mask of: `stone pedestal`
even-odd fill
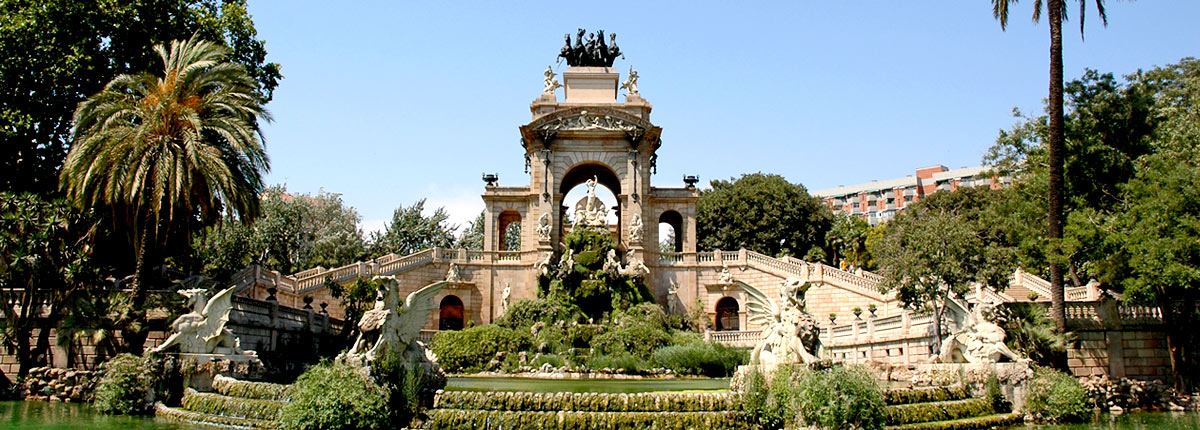
[[[212,382],[217,374],[242,380],[261,380],[265,372],[265,367],[260,359],[255,355],[233,354],[193,354],[185,353],[178,356],[181,362],[188,387],[201,391],[212,391]]]
[[[565,103],[617,103],[619,74],[613,67],[570,67],[563,73]]]

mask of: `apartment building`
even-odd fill
[[[836,213],[848,213],[867,220],[870,225],[875,225],[892,219],[900,210],[928,195],[941,191],[952,191],[962,187],[987,186],[994,189],[1009,185],[1009,177],[992,178],[988,176],[989,166],[965,167],[953,170],[941,165],[917,168],[914,174],[900,178],[839,187],[816,191],[812,194],[818,197]]]

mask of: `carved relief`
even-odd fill
[[[542,131],[618,131],[633,132],[638,131],[642,128],[618,118],[614,118],[608,115],[601,115],[582,110],[578,116],[563,118],[549,122],[538,127],[537,130]]]
[[[631,222],[629,229],[629,237],[631,242],[642,242],[644,233],[644,228],[643,223],[640,216],[634,216]]]
[[[536,229],[539,239],[540,240],[549,240],[552,230],[552,219],[550,213],[545,213],[539,218],[537,230]]]

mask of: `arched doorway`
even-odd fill
[[[739,306],[736,299],[727,296],[720,299],[716,305],[716,331],[734,331],[739,330]]]
[[[450,295],[443,298],[440,304],[440,308],[438,326],[438,330],[462,330],[464,321],[463,314],[464,309],[463,302],[456,296]]]
[[[663,252],[682,252],[683,248],[683,236],[682,228],[683,220],[681,215],[677,211],[669,210],[662,213],[659,218],[659,249]]]

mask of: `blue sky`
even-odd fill
[[[1030,22],[1032,0],[1016,5],[1007,31],[1001,31],[987,0],[786,2],[511,2],[281,1],[251,0],[250,6],[260,37],[267,41],[268,60],[280,63],[285,77],[269,107],[276,120],[264,128],[272,168],[268,183],[286,183],[291,192],[335,191],[360,212],[366,230],[381,228],[395,208],[428,197],[428,206],[445,206],[456,223],[464,223],[482,210],[480,173],[499,173],[501,185],[527,185],[517,127],[531,120],[528,105],[542,90],[542,71],[550,64],[560,73],[567,66],[554,63],[564,34],[581,27],[615,32],[625,58],[614,65],[623,75],[630,65],[638,69],[640,94],[655,106],[650,120],[664,129],[655,185],[680,187],[682,174],[699,174],[703,182],[759,171],[780,174],[813,190],[911,175],[916,167],[939,164],[953,168],[977,165],[999,131],[1013,125],[1012,108],[1039,113],[1048,87],[1048,27]],[[1070,21],[1065,24],[1064,63],[1068,81],[1090,68],[1119,75],[1200,55],[1200,1],[1107,1],[1109,26],[1103,27],[1093,7],[1088,8],[1086,41],[1080,41],[1075,0],[1070,0]]]

